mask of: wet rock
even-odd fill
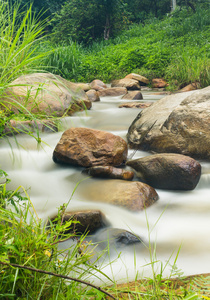
[[[163,88],[167,86],[168,86],[168,84],[164,79],[160,78],[154,78],[156,79],[152,79],[152,87],[155,88]]]
[[[133,79],[127,78],[123,78],[125,79],[115,80],[111,82],[111,87],[124,87],[128,90],[140,90],[141,88],[141,87],[138,81]]]
[[[148,79],[145,77],[141,75],[133,73],[129,74],[124,78],[128,78],[133,79],[139,81],[140,85],[145,85],[149,84],[149,79]]]
[[[86,233],[91,234],[98,230],[108,226],[110,225],[109,223],[102,212],[98,210],[86,210],[82,211],[76,211],[66,212],[64,215],[63,221],[64,225],[67,221],[77,221],[74,223],[72,222],[71,226],[65,229],[65,233],[88,234]],[[50,219],[54,224],[56,218],[54,217]]]
[[[128,161],[127,165],[131,167],[135,170],[138,177],[143,181],[155,188],[174,190],[193,190],[196,186],[199,181],[201,174],[201,165],[195,160],[187,156],[171,153],[165,153],[159,154],[152,155],[134,160]]]
[[[125,103],[121,104],[117,107],[122,108],[124,107],[125,108],[137,108],[144,109],[148,107],[153,104],[152,102],[144,103],[133,102],[129,103]]]
[[[7,135],[14,135],[22,133],[36,132],[37,130],[40,132],[54,132],[58,131],[58,124],[55,122],[48,120],[36,121],[32,120],[22,121],[10,120],[6,125],[4,129],[3,133]]]
[[[63,114],[72,115],[76,111],[83,110],[84,108],[91,109],[91,103],[88,99],[84,91],[80,88],[76,84],[62,78],[62,77],[51,74],[45,73],[35,73],[21,76],[12,82],[10,87],[6,90],[3,100],[3,104],[16,113],[19,113],[19,110],[22,110],[26,115],[27,110],[32,113],[39,114],[39,113],[44,114],[48,116],[63,116]],[[21,104],[18,106],[17,102]]]
[[[111,88],[107,88],[99,91],[99,96],[101,97],[105,97],[109,96],[113,97],[123,95],[127,93],[127,89],[124,87],[115,87]]]
[[[122,98],[122,99],[135,100],[142,100],[143,98],[142,93],[139,91],[128,91]]]
[[[93,239],[92,239],[94,243],[98,243],[100,247],[101,248],[106,250],[107,246],[116,248],[121,247],[127,246],[139,243],[143,242],[142,241],[142,240],[139,236],[132,233],[126,230],[115,228],[106,228],[108,229],[103,229],[97,232]]]
[[[125,162],[127,157],[127,143],[120,137],[115,135],[108,132],[97,130],[85,128],[70,128],[64,132],[53,153],[53,158],[54,162],[64,164],[68,164],[77,166],[88,167],[99,165],[107,165],[118,166]]]
[[[100,101],[99,92],[93,89],[90,89],[90,90],[86,92],[86,94],[88,97],[88,98],[91,102]]]
[[[133,122],[129,129],[127,136],[128,141],[131,147],[147,150],[152,150],[156,152],[170,152],[183,154],[194,158],[205,159],[210,159],[210,87],[209,87],[195,91],[187,92],[164,97],[156,102],[148,108],[142,111]]]
[[[98,177],[114,179],[118,179],[127,180],[129,181],[133,179],[134,175],[135,174],[131,171],[128,171],[120,168],[116,168],[111,166],[95,166],[84,170],[83,172],[88,174],[89,175],[94,177]]]
[[[141,182],[135,181],[128,181],[115,179],[115,180],[108,179],[106,180],[102,180],[98,179],[97,181],[92,182],[89,180],[82,182],[81,186],[83,191],[81,193],[82,196],[91,201],[101,202],[119,206],[132,211],[138,211],[143,210],[148,207],[155,203],[158,199],[158,194],[153,188],[146,184]]]
[[[107,85],[103,82],[100,80],[96,79],[94,80],[89,84],[91,88],[96,90],[97,91],[107,88]]]

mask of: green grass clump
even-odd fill
[[[90,263],[90,259],[93,254],[84,250],[87,246],[84,240],[84,236],[78,237],[73,233],[65,234],[66,228],[73,225],[73,221],[63,223],[62,220],[65,209],[65,205],[58,211],[57,223],[44,226],[43,221],[38,218],[26,191],[21,187],[14,191],[7,190],[7,185],[9,181],[7,174],[0,169],[0,299],[87,299],[98,294],[99,300],[104,294],[103,290],[93,286],[87,281],[89,276],[94,274],[96,269],[96,262]],[[71,247],[65,250],[59,250],[58,244],[66,239],[70,239],[76,242]],[[102,273],[98,268],[98,272]]]

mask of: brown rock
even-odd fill
[[[129,181],[133,179],[134,175],[135,174],[131,171],[128,171],[120,168],[116,168],[111,166],[93,166],[95,167],[91,167],[83,171],[86,173],[91,176],[96,177],[108,178],[112,179],[116,179],[129,180]]]
[[[102,97],[112,96],[113,97],[123,95],[127,93],[127,89],[124,87],[116,87],[114,88],[107,88],[99,91],[99,96]]]
[[[186,92],[195,90],[200,88],[200,86],[199,82],[196,82],[192,83],[186,86],[179,91],[181,92]]]
[[[90,89],[90,90],[86,92],[86,94],[88,97],[88,98],[91,102],[100,101],[99,92],[93,89]]]
[[[64,215],[63,222],[64,224],[69,221],[73,221],[71,225],[65,229],[65,233],[69,233],[86,234],[91,234],[98,230],[103,228],[107,226],[109,226],[109,224],[105,217],[101,212],[102,211],[94,210],[85,210],[83,211],[76,211],[66,212]],[[55,223],[55,217],[50,220]]]
[[[140,113],[133,122],[129,129],[127,136],[128,141],[131,147],[158,152],[180,153],[192,157],[202,159],[210,159],[210,87],[206,87],[206,88],[190,92],[180,93],[165,97],[157,101],[151,106],[140,112]]]
[[[167,86],[168,86],[168,84],[164,79],[160,78],[154,78],[156,79],[152,79],[152,87],[155,88],[163,88]]]
[[[85,128],[70,128],[64,132],[53,153],[53,160],[57,163],[74,165],[86,167],[90,167],[96,165],[110,165],[117,166],[121,164],[126,161],[127,155],[127,143],[120,137],[115,135],[108,132],[97,130]]]
[[[138,81],[133,79],[127,78],[123,78],[125,79],[116,80],[112,81],[111,86],[112,87],[124,87],[128,89],[126,90],[140,90],[141,88],[141,86],[140,86]]]
[[[91,88],[97,90],[97,91],[107,88],[107,85],[100,80],[96,79],[97,80],[94,80],[89,84]]]
[[[78,87],[79,88],[86,92],[90,90],[91,88],[89,84],[83,83],[76,83],[76,84]]]
[[[125,103],[121,104],[117,107],[122,108],[124,107],[125,108],[137,108],[144,109],[148,107],[153,104],[152,102],[144,103],[130,102],[132,103]]]
[[[64,113],[70,115],[76,111],[81,110],[85,108],[89,109],[91,107],[91,103],[88,99],[84,91],[78,88],[77,84],[71,82],[66,80],[61,77],[46,73],[36,73],[22,76],[18,78],[11,83],[12,86],[6,90],[4,99],[3,100],[4,104],[10,109],[16,113],[18,113],[20,109],[27,115],[27,110],[32,113],[39,114],[39,113],[43,114],[56,116],[63,116]],[[19,106],[17,102],[21,104]]]
[[[196,186],[200,178],[201,174],[201,165],[195,160],[187,156],[171,153],[165,153],[161,154],[157,154],[148,156],[134,160],[128,161],[127,165],[131,167],[135,170],[138,177],[143,181],[155,188],[174,190],[193,190]]]
[[[132,73],[130,74],[129,74],[124,78],[129,78],[131,79],[138,80],[140,84],[149,84],[149,80],[145,77],[138,74]]]
[[[150,206],[155,203],[158,199],[158,195],[154,189],[148,185],[144,183],[135,181],[113,180],[112,179],[108,180],[99,180],[98,178],[97,182],[86,181],[82,182],[83,189],[85,198],[91,201],[102,202],[111,204],[125,208],[132,211],[139,211]]]
[[[122,98],[122,99],[135,100],[142,100],[143,98],[142,93],[139,91],[128,91]]]

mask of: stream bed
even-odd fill
[[[38,146],[36,140],[28,135],[20,135],[1,142],[0,149],[0,167],[7,172],[11,181],[8,188],[15,189],[22,185],[27,191],[39,217],[45,219],[56,215],[58,207],[71,199],[68,210],[91,209],[99,209],[106,217],[111,227],[127,230],[141,237],[144,243],[133,246],[126,246],[115,248],[110,245],[110,254],[103,264],[103,272],[117,281],[133,280],[138,270],[138,277],[152,277],[152,261],[155,269],[165,268],[163,275],[167,276],[176,271],[175,275],[180,274],[186,275],[210,272],[210,162],[200,161],[202,168],[202,175],[199,183],[194,191],[176,191],[156,190],[159,196],[159,200],[145,211],[132,212],[123,208],[100,202],[100,192],[95,188],[103,179],[85,178],[81,168],[57,165],[52,161],[52,153],[64,130],[71,127],[84,127],[108,131],[125,139],[128,129],[140,110],[133,108],[118,108],[118,105],[129,101],[120,99],[120,97],[103,97],[100,102],[94,102],[90,111],[80,112],[70,117],[63,119],[60,132],[54,133],[41,133],[42,145]],[[143,91],[143,102],[149,102],[156,101],[164,96]],[[128,157],[133,155],[133,159],[149,155],[147,152],[129,150]],[[100,252],[106,248],[107,243],[102,243],[96,249]],[[150,250],[151,246],[155,249],[156,256],[151,258]],[[178,252],[179,252],[175,267],[172,266]],[[75,189],[75,187],[80,180],[84,180]],[[94,193],[94,202],[91,198]],[[62,247],[68,247],[65,243]],[[109,264],[110,259],[113,263]]]

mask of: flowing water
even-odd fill
[[[120,136],[125,139],[128,128],[140,110],[138,109],[118,108],[119,103],[128,102],[117,97],[105,97],[99,102],[93,103],[92,110],[85,112],[80,112],[63,120],[61,131],[57,133],[42,134],[42,147],[38,147],[35,139],[27,135],[21,135],[2,142],[0,148],[0,167],[7,172],[11,180],[10,188],[15,189],[21,185],[27,190],[33,204],[39,217],[45,219],[56,215],[57,209],[62,203],[66,203],[72,198],[69,205],[69,210],[86,209],[98,209],[102,211],[113,228],[121,228],[132,232],[143,239],[146,245],[126,246],[113,250],[110,259],[114,260],[121,251],[121,256],[108,266],[104,263],[103,271],[116,280],[133,279],[137,270],[140,277],[152,276],[152,269],[151,260],[149,249],[151,244],[155,249],[156,256],[151,259],[159,262],[154,263],[154,268],[160,268],[161,263],[165,267],[164,275],[169,276],[173,263],[180,249],[176,265],[185,275],[210,272],[210,163],[202,161],[202,175],[199,183],[194,191],[171,191],[157,190],[160,199],[152,206],[145,211],[137,212],[131,212],[125,209],[100,202],[100,191],[94,192],[95,188],[102,181],[98,179],[89,178],[81,182],[73,195],[72,194],[77,183],[85,178],[81,168],[57,165],[52,160],[52,153],[64,130],[71,127],[85,127],[108,131]],[[144,102],[156,101],[163,96],[143,92]],[[150,154],[138,150],[133,157],[134,159]],[[101,250],[107,245],[103,243],[96,249]],[[90,195],[94,195],[95,202],[92,200]],[[134,151],[130,150],[128,155],[132,155]]]

